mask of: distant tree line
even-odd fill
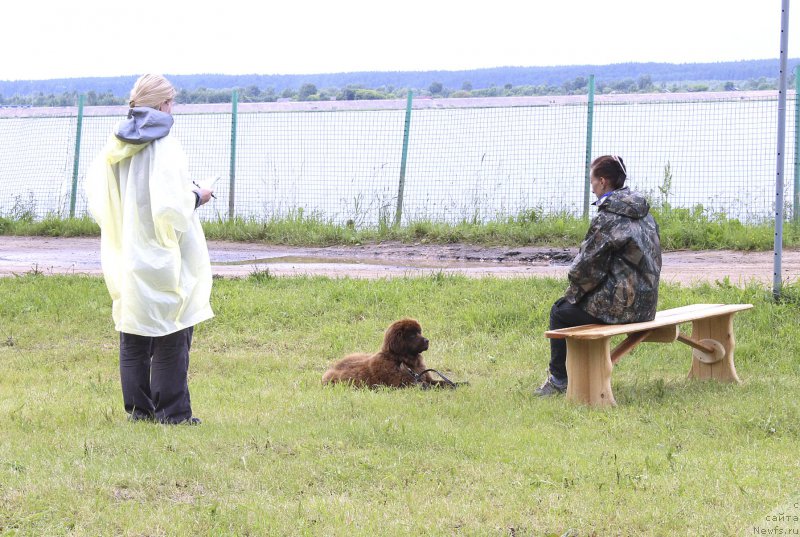
[[[777,60],[755,60],[750,61],[703,64],[619,64],[604,66],[574,66],[522,68],[508,67],[465,71],[379,72],[300,75],[167,75],[179,90],[177,103],[231,103],[233,90],[237,90],[239,102],[253,102],[390,99],[405,98],[409,89],[419,96],[438,98],[458,98],[514,96],[580,95],[588,92],[589,78],[587,73],[595,73],[595,92],[600,95],[614,93],[648,93],[763,90],[777,90]],[[136,76],[105,78],[59,79],[40,81],[0,81],[0,106],[75,106],[79,94],[85,94],[85,105],[126,105],[128,92]],[[800,60],[792,60],[790,67],[794,68]],[[789,84],[794,87],[794,76]]]
[[[255,86],[241,88],[180,90],[175,101],[180,104],[231,103],[234,89],[238,92],[238,102],[275,102],[281,100],[296,101],[401,99],[407,96],[408,88],[379,87],[374,89],[352,86],[343,89],[333,88],[318,89],[314,84],[306,83],[296,90],[288,88],[279,93],[273,88],[262,89]],[[412,89],[414,95],[436,98],[455,98],[523,96],[585,95],[588,91],[588,78],[578,77],[558,85],[529,85],[515,86],[508,84],[479,89],[474,89],[471,82],[465,80],[459,89],[449,88],[434,80],[427,88]],[[740,82],[717,82],[655,83],[646,75],[635,80],[630,78],[616,81],[602,81],[595,84],[595,94],[667,93],[719,91],[776,90],[778,81],[774,79],[761,78]],[[6,97],[0,94],[0,106],[50,107],[57,106],[75,106],[78,100],[78,92],[72,91],[57,95],[38,92],[33,95]],[[99,93],[92,90],[85,94],[85,106],[127,105],[127,97],[116,96],[110,91]]]

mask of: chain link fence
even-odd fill
[[[173,134],[183,142],[194,179],[221,174],[214,199],[200,212],[203,219],[225,219],[235,216],[258,221],[302,215],[360,227],[424,220],[486,222],[518,215],[587,214],[587,144],[593,156],[618,153],[628,164],[630,186],[649,195],[654,202],[724,214],[750,223],[774,219],[778,92],[720,93],[447,99],[415,99],[391,101],[341,101],[175,106]],[[125,107],[77,107],[36,109],[0,109],[0,217],[81,216],[87,214],[84,178],[89,166],[105,144],[116,123],[125,117]],[[796,216],[797,101],[793,91],[787,102],[786,216]]]

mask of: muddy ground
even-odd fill
[[[331,277],[371,278],[424,275],[438,272],[463,274],[469,276],[525,277],[538,276],[564,277],[577,248],[563,249],[535,247],[486,247],[462,244],[442,245],[387,243],[346,247],[340,246],[320,248],[276,246],[257,243],[244,243],[208,241],[214,275],[225,277],[245,276],[257,271],[267,271],[274,275],[321,275]],[[66,273],[100,274],[99,238],[61,238],[0,236],[0,276],[17,275],[33,272],[48,274]],[[694,251],[674,251],[663,253],[662,281],[690,284],[701,281],[713,282],[727,277],[734,284],[742,285],[754,280],[770,285],[773,279],[774,252]],[[782,281],[793,282],[800,278],[800,251],[786,249],[782,255]]]

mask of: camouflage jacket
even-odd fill
[[[565,298],[591,315],[609,324],[617,324],[652,320],[655,316],[660,272],[662,264],[660,242],[657,223],[649,212],[649,205],[644,196],[625,187],[617,190],[597,202],[598,212],[592,221],[578,254],[571,264],[568,275],[570,284],[565,294]]]

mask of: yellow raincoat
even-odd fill
[[[210,301],[212,280],[209,256],[203,231],[195,207],[195,198],[184,152],[178,140],[169,134],[147,143],[135,144],[124,142],[112,135],[105,148],[92,165],[87,176],[87,191],[90,212],[101,228],[101,262],[106,284],[113,301],[112,315],[117,331],[144,336],[165,336],[213,317]]]

